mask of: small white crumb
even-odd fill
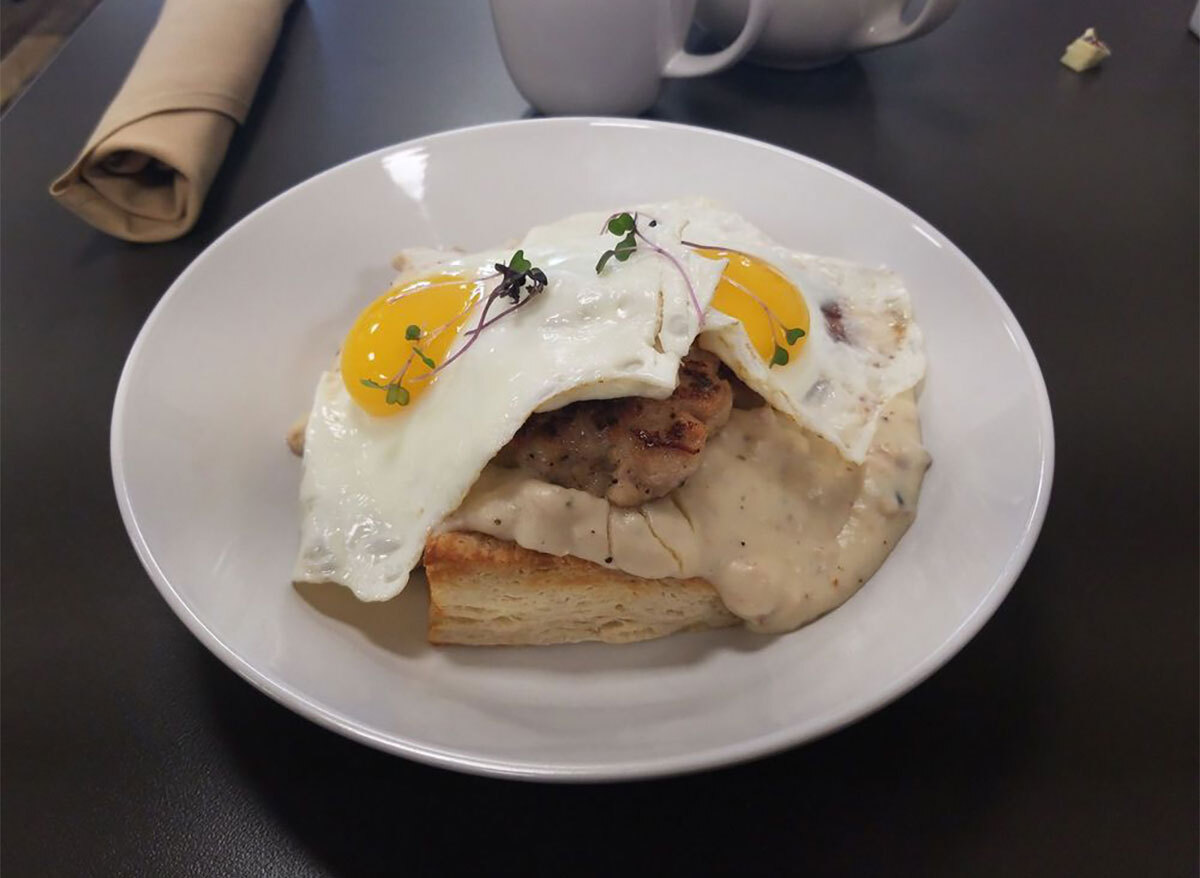
[[[1080,73],[1098,66],[1102,61],[1111,55],[1111,51],[1108,46],[1097,37],[1094,29],[1089,27],[1083,34],[1069,45],[1060,59],[1061,63],[1076,72]]]

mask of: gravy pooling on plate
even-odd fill
[[[575,556],[643,577],[702,577],[715,585],[725,605],[755,631],[789,631],[833,609],[852,596],[879,567],[914,519],[922,480],[930,460],[920,441],[920,430],[913,392],[904,392],[889,403],[862,466],[846,462],[833,446],[766,406],[733,411],[728,424],[709,443],[699,469],[669,496],[630,510],[585,492],[550,484],[516,468],[488,467],[458,511],[443,524],[443,529],[482,532],[546,554]]]

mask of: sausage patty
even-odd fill
[[[532,415],[495,459],[500,465],[519,466],[545,480],[566,487],[583,490],[619,506],[632,506],[665,496],[681,484],[698,468],[707,440],[728,421],[732,402],[731,383],[720,375],[720,362],[715,356],[694,346],[681,361],[678,384],[672,396],[662,400],[638,397],[576,402],[555,411]]]

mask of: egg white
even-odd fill
[[[296,581],[341,583],[363,600],[385,600],[402,591],[431,531],[457,508],[486,465],[531,414],[586,399],[639,395],[665,399],[675,388],[680,360],[696,338],[775,408],[834,444],[848,461],[862,462],[886,401],[919,382],[926,368],[920,336],[903,283],[891,272],[795,252],[775,242],[738,215],[705,200],[690,199],[640,207],[643,233],[671,255],[667,259],[644,246],[626,263],[611,262],[601,276],[595,272],[596,258],[616,240],[602,232],[607,213],[584,214],[534,229],[512,247],[468,255],[407,250],[401,282],[444,270],[483,275],[518,248],[550,278],[544,293],[485,332],[471,350],[444,371],[410,408],[389,417],[372,417],[351,399],[336,368],[320,376],[308,424],[301,491],[301,545],[293,576]],[[681,239],[742,251],[765,260],[789,278],[805,298],[811,321],[807,339],[786,366],[768,367],[740,323],[708,306],[725,262],[704,258],[682,245]],[[833,334],[821,308],[837,301],[845,334]],[[693,295],[705,315],[701,326]],[[461,335],[450,353],[466,342]]]
[[[784,366],[769,366],[759,355],[741,323],[709,307],[698,343],[721,358],[733,372],[773,407],[833,444],[847,460],[862,464],[887,401],[921,381],[926,368],[921,331],[914,321],[909,294],[899,276],[892,271],[796,252],[777,243],[739,215],[703,199],[690,199],[645,208],[671,225],[681,227],[683,240],[741,251],[760,258],[788,277],[805,298],[811,322],[805,342]],[[840,332],[835,335],[822,309],[835,302],[841,314]]]
[[[431,387],[409,408],[389,417],[370,416],[351,399],[338,372],[329,370],[319,380],[307,428],[301,489],[301,545],[293,576],[295,581],[341,583],[363,600],[386,600],[402,591],[432,529],[457,508],[483,468],[536,409],[557,407],[579,399],[640,395],[665,399],[674,389],[680,362],[701,327],[692,296],[706,309],[724,264],[701,257],[680,246],[678,222],[660,222],[653,239],[683,268],[644,247],[625,263],[614,262],[599,276],[595,268],[598,256],[616,240],[602,232],[606,214],[592,213],[534,229],[517,245],[550,279],[545,291],[519,310],[488,328],[465,354],[434,379]],[[472,273],[512,255],[510,249],[444,259],[415,253],[407,278],[440,262],[439,269],[463,268]],[[461,335],[450,352],[458,351],[467,338]]]

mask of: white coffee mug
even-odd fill
[[[692,77],[716,72],[739,60],[758,38],[773,0],[747,0],[741,26],[726,49],[707,55],[691,54],[682,49],[697,0],[491,0],[491,8],[502,54],[517,89],[537,109],[549,114],[638,114],[655,102],[663,77]]]
[[[852,53],[910,40],[929,32],[947,20],[960,0],[923,0],[906,22],[903,14],[910,0],[776,0],[761,35],[749,56],[754,62],[790,69],[803,69],[830,63]],[[700,24],[719,39],[726,39],[737,32],[738,25],[747,14],[747,0],[700,0],[697,16]]]

